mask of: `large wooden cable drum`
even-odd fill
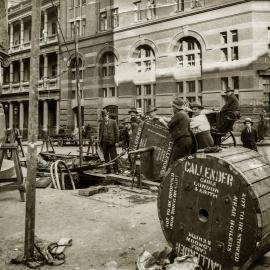
[[[158,199],[158,208],[161,225],[166,239],[179,255],[187,254],[199,257],[200,263],[203,269],[217,270],[246,269],[259,257],[269,250],[270,214],[270,162],[264,158],[257,152],[241,147],[235,147],[223,150],[218,153],[201,153],[186,157],[175,162],[167,172],[161,184]]]

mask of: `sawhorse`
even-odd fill
[[[24,197],[25,189],[23,183],[23,176],[22,172],[19,158],[18,154],[17,145],[14,143],[8,143],[0,145],[0,172],[3,163],[3,159],[9,150],[12,154],[14,165],[15,170],[16,174],[16,179],[12,178],[11,179],[1,180],[1,183],[6,182],[17,182],[17,186],[20,194],[21,201],[25,202],[25,195]],[[1,189],[4,190],[4,188]]]
[[[142,185],[141,172],[141,155],[139,154],[135,154],[132,168],[132,189],[134,185],[135,176],[137,180],[137,188],[138,188],[142,189]]]
[[[49,136],[46,135],[44,139],[43,140],[43,141],[40,153],[44,152],[43,151],[44,145],[46,148],[46,152],[51,153],[55,153],[55,151],[51,140]],[[52,150],[49,150],[50,146]]]

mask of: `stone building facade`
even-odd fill
[[[82,99],[83,123],[97,128],[99,113],[102,108],[107,108],[113,117],[119,120],[127,116],[129,108],[135,106],[143,114],[152,106],[156,106],[160,115],[170,115],[170,103],[176,95],[193,102],[198,101],[208,108],[219,108],[223,103],[224,91],[229,87],[234,89],[239,98],[242,111],[258,106],[269,110],[270,58],[270,2],[254,0],[107,0],[67,0],[55,2],[56,8],[62,31],[58,41],[51,36],[54,17],[50,1],[43,1],[43,34],[42,38],[47,37],[47,43],[41,46],[42,55],[41,66],[45,80],[41,81],[40,125],[44,128],[55,125],[57,130],[61,125],[73,128],[77,125],[77,114],[75,60],[75,29],[78,37],[79,51],[80,84]],[[18,12],[10,11],[9,17],[11,40],[11,59],[15,62],[5,74],[10,82],[14,82],[15,70],[28,65],[24,59],[29,55],[29,50],[24,52],[24,44],[27,39],[26,33],[22,42],[22,27],[24,34],[28,26],[26,17],[22,23]],[[10,99],[17,96],[24,97],[24,82],[21,78],[18,84],[4,84],[1,99],[5,100],[11,113]],[[52,73],[55,68],[57,62],[57,70],[53,73],[62,74],[54,81]],[[13,40],[19,40],[20,49],[16,50],[17,43]],[[46,120],[46,114],[53,114]]]

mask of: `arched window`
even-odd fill
[[[147,72],[155,70],[155,55],[153,50],[150,46],[146,45],[142,45],[138,47],[137,47],[133,55],[134,59],[135,57],[135,62],[137,66],[137,72]]]
[[[71,60],[70,67],[71,71],[71,75],[72,81],[75,81],[76,79],[76,58],[74,58]],[[83,69],[84,71],[83,63],[81,58],[78,58],[78,65],[79,73],[79,77],[82,82],[83,79]]]
[[[117,60],[113,52],[107,52],[103,54],[99,62],[99,71],[100,77],[111,77],[115,75],[115,67],[117,63]]]
[[[191,37],[184,37],[178,41],[178,45],[176,53],[177,63],[177,67],[181,68],[185,68],[196,67],[201,65],[201,47],[199,43],[195,38]]]

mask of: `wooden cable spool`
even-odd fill
[[[170,137],[169,130],[157,120],[147,120],[139,124],[137,128],[133,133],[130,145],[130,151],[145,148],[154,147],[154,151],[149,151],[141,154],[141,171],[143,176],[149,180],[156,181],[160,181],[160,176],[165,174],[170,162],[170,158],[173,146],[173,142]]]
[[[270,250],[269,240],[270,226],[270,162],[264,158],[257,152],[241,147],[234,147],[223,150],[218,153],[200,153],[180,159],[168,170],[161,184],[158,199],[158,208],[161,225],[166,239],[179,255],[187,254],[199,257],[200,263],[203,269],[215,270],[248,269],[257,259]]]

